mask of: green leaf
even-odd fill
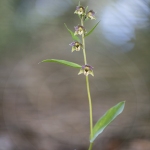
[[[121,113],[122,113],[123,110],[125,105],[125,101],[123,101],[119,103],[111,108],[98,120],[93,129],[93,137],[90,137],[90,142],[93,142],[99,134],[101,134],[103,131],[110,123],[111,122]]]
[[[88,5],[85,10],[85,15],[88,9]]]
[[[80,68],[83,67],[78,64],[71,62],[63,60],[53,59],[47,59],[42,61],[39,63],[46,62],[54,62],[59,63],[72,67],[76,68]]]
[[[100,21],[86,34],[85,35],[84,37],[88,36],[92,33],[99,23]]]
[[[64,24],[66,28],[69,32],[71,35],[73,40],[80,42],[80,40],[78,36],[74,35],[74,33],[69,29],[65,23]]]
[[[78,3],[78,6],[80,6],[80,0]]]

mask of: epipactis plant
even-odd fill
[[[54,62],[69,66],[74,68],[78,68],[79,70],[79,71],[78,75],[82,74],[85,75],[86,81],[87,92],[89,105],[89,109],[90,125],[90,135],[89,139],[90,143],[89,148],[88,150],[92,150],[93,143],[97,136],[102,133],[105,128],[123,111],[125,105],[125,101],[123,101],[114,106],[107,111],[97,122],[93,127],[92,103],[90,91],[90,87],[89,82],[88,75],[90,75],[94,76],[94,72],[93,71],[94,67],[87,63],[85,45],[85,38],[91,34],[95,29],[99,23],[99,21],[88,33],[86,30],[84,24],[87,20],[95,20],[95,13],[93,10],[89,10],[88,12],[88,7],[86,7],[86,8],[80,5],[80,1],[74,12],[74,14],[78,15],[81,23],[74,27],[74,32],[69,29],[65,23],[65,26],[71,35],[73,40],[73,42],[69,44],[72,48],[72,52],[82,50],[83,52],[84,63],[82,66],[76,63],[71,62],[64,60],[52,59],[48,59],[41,61],[44,62]]]

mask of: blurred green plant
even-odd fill
[[[85,21],[90,20],[95,20],[95,12],[92,10],[88,11],[88,7],[86,7],[86,8],[80,5],[80,1],[74,13],[78,15],[81,22],[80,21],[80,25],[75,26],[75,32],[71,31],[67,26],[68,25],[64,24],[66,28],[71,35],[73,40],[75,40],[70,44],[69,44],[72,48],[72,52],[75,51],[80,51],[81,48],[83,52],[84,61],[84,65],[81,66],[81,65],[71,62],[65,60],[51,59],[47,59],[40,62],[54,62],[58,63],[72,67],[76,68],[80,68],[78,75],[83,73],[85,75],[86,81],[87,92],[89,104],[89,108],[90,126],[90,142],[89,149],[87,150],[92,150],[94,140],[95,140],[98,135],[102,133],[105,128],[123,111],[125,105],[125,101],[123,101],[114,106],[107,111],[97,122],[93,128],[93,126],[92,103],[90,91],[90,88],[88,76],[90,73],[93,77],[94,75],[93,68],[91,65],[87,64],[86,54],[85,45],[85,37],[89,36],[95,29],[99,23],[99,21],[88,33],[86,30],[84,24]],[[83,43],[80,43],[81,39],[77,36],[81,36],[82,42]]]

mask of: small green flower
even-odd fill
[[[82,49],[82,44],[78,42],[73,42],[68,45],[72,46],[72,52],[76,50],[76,51],[80,51],[81,47]]]
[[[78,75],[83,73],[86,77],[87,76],[90,74],[93,76],[94,76],[93,69],[94,67],[91,66],[87,64],[85,65],[83,65],[80,70],[78,74]]]
[[[85,33],[86,33],[86,31],[84,27],[80,25],[73,27],[75,28],[75,32],[74,35],[81,35]]]
[[[73,13],[80,15],[85,15],[85,8],[81,6],[77,6],[75,12]]]
[[[91,10],[86,14],[86,18],[90,19],[93,20],[91,19],[96,19],[95,16],[95,12],[92,10]]]

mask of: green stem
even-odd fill
[[[86,56],[85,47],[85,43],[84,34],[82,34],[82,39],[83,51],[84,60],[85,66],[87,63]],[[81,26],[83,26],[84,28],[83,16],[81,19]]]
[[[92,108],[92,102],[90,93],[90,89],[88,76],[86,76],[86,81],[87,91],[89,103],[89,109],[90,123],[90,136],[93,137],[93,123]],[[85,43],[84,34],[82,34],[82,38],[83,52],[84,60],[85,66],[87,64],[86,55],[85,47]],[[81,24],[84,28],[84,20],[82,19],[84,19],[82,16],[81,20]],[[92,150],[93,143],[90,143],[89,149],[87,150]]]
[[[91,135],[89,136],[93,137],[93,123],[92,110],[92,104],[90,92],[90,88],[89,83],[88,76],[86,76],[86,79],[87,91],[89,103],[90,119],[90,131]]]
[[[89,149],[87,150],[92,150],[93,144],[94,143],[90,143]]]

